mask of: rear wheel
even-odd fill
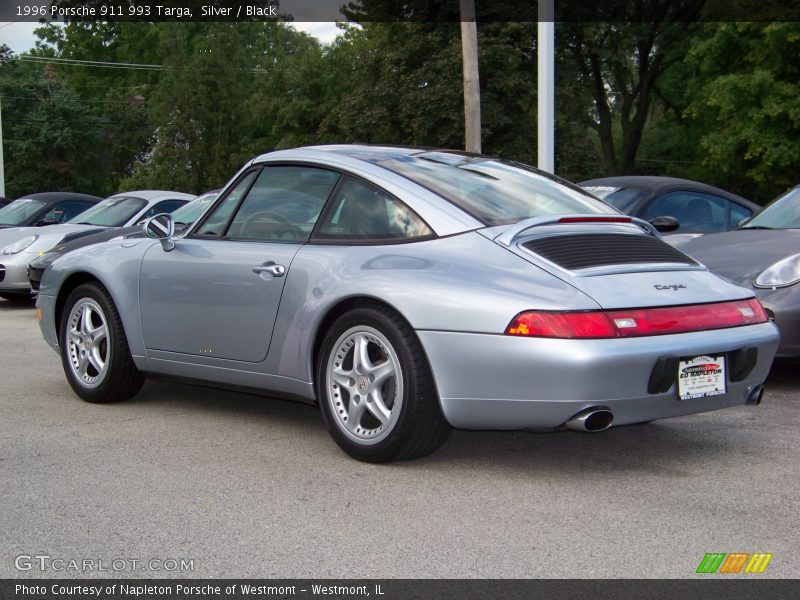
[[[448,438],[450,427],[441,412],[432,378],[420,344],[410,326],[392,311],[380,305],[369,305],[346,312],[330,328],[322,342],[317,368],[318,395],[323,418],[333,438],[342,449],[355,458],[370,462],[385,462],[420,457],[438,448]]]
[[[136,368],[130,354],[119,314],[108,292],[100,284],[88,283],[77,287],[67,298],[59,330],[59,342],[63,368],[71,387],[80,398],[93,403],[105,403],[125,400],[135,395],[143,385],[144,379]]]

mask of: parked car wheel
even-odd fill
[[[451,429],[442,415],[432,378],[424,353],[414,332],[406,322],[392,311],[380,305],[371,305],[349,311],[340,317],[326,334],[321,346],[317,368],[318,395],[324,421],[336,443],[352,457],[369,462],[384,462],[414,458],[428,454],[443,444]]]
[[[77,395],[88,402],[105,403],[125,400],[135,395],[143,385],[144,379],[133,363],[118,312],[108,292],[100,284],[88,283],[75,288],[67,299],[61,322],[59,340],[62,362],[68,381]]]

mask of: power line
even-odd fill
[[[139,70],[162,70],[166,67],[162,65],[150,64],[128,63],[83,60],[49,57],[42,57],[26,55],[15,57],[11,59],[26,62],[39,62],[61,64],[73,66],[81,66]]]
[[[0,25],[0,29],[1,29],[20,23],[25,17],[26,16],[22,16],[18,18],[5,23],[4,25]]]
[[[81,99],[79,103],[86,103],[91,104],[95,103],[100,104],[113,104],[128,105],[135,100],[134,99],[120,100],[85,100]],[[37,101],[42,99],[40,97],[32,96],[0,96],[0,99],[5,100],[26,100]]]
[[[70,82],[69,87],[71,89],[140,89],[149,85],[150,84],[143,84],[123,86],[108,84],[98,84],[94,85],[88,84],[74,85]],[[20,81],[22,82],[14,82],[14,87],[24,87],[22,86],[37,88],[41,86],[42,84],[38,82]]]
[[[14,118],[6,120],[4,117],[4,121],[8,123],[24,123],[51,124],[55,122],[59,124],[69,124],[92,125],[98,126],[115,125],[122,125],[132,127],[157,127],[157,125],[152,123],[118,122],[120,121],[69,121],[58,119],[24,119]]]
[[[25,62],[50,63],[58,64],[66,66],[77,66],[131,70],[139,70],[156,71],[173,70],[177,68],[155,64],[125,63],[121,62],[99,61],[60,58],[52,57],[43,57],[24,55],[12,57],[8,60],[15,60]],[[232,71],[245,72],[259,74],[270,74],[270,70],[255,68],[237,68]],[[230,70],[223,67],[215,70],[224,71]]]

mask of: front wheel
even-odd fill
[[[324,421],[337,444],[352,457],[369,462],[384,462],[415,458],[428,454],[445,442],[451,429],[442,414],[429,368],[419,341],[410,326],[391,310],[376,304],[348,311],[335,322],[323,339],[317,367],[318,396]]]
[[[144,379],[135,366],[131,357],[119,314],[107,290],[95,282],[78,286],[67,298],[59,329],[59,341],[62,364],[69,383],[77,395],[88,402],[105,403],[125,400],[135,395],[143,385]]]

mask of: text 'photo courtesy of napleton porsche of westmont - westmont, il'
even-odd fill
[[[788,4],[675,0],[632,2],[441,0],[261,0],[0,0],[0,532],[0,600],[319,598],[474,600],[485,598],[797,598],[800,568],[798,451],[800,322],[800,8]]]

